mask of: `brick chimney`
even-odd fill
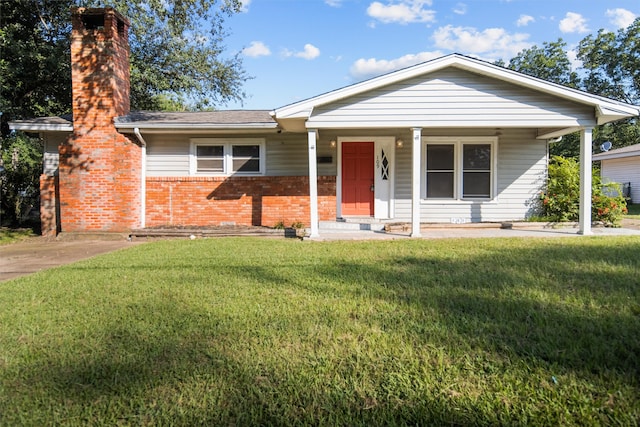
[[[134,141],[117,132],[114,123],[115,118],[129,113],[130,105],[129,99],[130,85],[128,30],[129,21],[112,8],[73,8],[72,13],[72,29],[71,54],[73,105],[73,132],[66,142],[60,146],[59,189],[60,217],[58,223],[61,232],[126,232],[140,223],[140,207],[141,149]]]

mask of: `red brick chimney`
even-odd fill
[[[136,143],[118,132],[114,125],[114,118],[129,113],[130,105],[129,99],[130,85],[128,30],[129,21],[112,8],[87,9],[75,7],[72,11],[72,30],[71,53],[73,104],[73,133],[64,145],[60,145],[59,193],[60,211],[59,226],[61,232],[126,232],[140,224],[140,207],[141,149]]]

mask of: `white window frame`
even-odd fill
[[[233,175],[250,176],[261,176],[266,174],[266,151],[265,147],[266,143],[264,138],[192,138],[190,141],[190,158],[189,162],[190,170],[190,175],[205,176],[229,176]],[[259,145],[259,171],[253,172],[233,172],[233,146],[239,146],[242,145]],[[223,146],[223,172],[207,172],[203,171],[199,172],[197,169],[197,148],[200,146]]]
[[[480,137],[422,137],[422,143],[423,153],[421,161],[421,196],[423,200],[436,203],[450,202],[483,201],[487,202],[495,200],[497,196],[497,161],[498,137],[494,136]],[[480,197],[473,198],[467,197],[463,197],[463,147],[466,145],[487,145],[491,146],[490,195],[488,198]],[[427,145],[438,145],[454,145],[454,185],[453,198],[427,198]]]

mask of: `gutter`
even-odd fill
[[[278,123],[253,123],[231,124],[203,124],[185,123],[181,124],[171,123],[156,123],[134,122],[116,122],[115,127],[119,130],[132,130],[144,128],[145,132],[162,131],[188,130],[193,131],[228,131],[265,130],[278,130]]]
[[[73,132],[73,124],[38,124],[23,122],[15,121],[17,122],[8,122],[10,130],[16,130],[28,132],[40,132],[44,131],[59,132]]]
[[[146,150],[147,146],[146,142],[142,136],[138,127],[134,127],[133,131],[141,145],[141,172],[140,195],[140,228],[144,229],[146,225],[146,158]]]

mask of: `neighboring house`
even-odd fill
[[[581,131],[581,164],[590,172],[593,126],[640,115],[640,108],[527,76],[480,60],[453,54],[269,111],[224,111],[183,113],[129,112],[128,21],[112,9],[74,9],[72,42],[73,116],[12,122],[12,128],[41,134],[45,142],[45,169],[41,179],[41,212],[44,234],[105,231],[120,232],[136,228],[169,225],[183,226],[254,225],[301,222],[310,228],[311,237],[321,233],[320,224],[347,218],[410,222],[413,236],[419,236],[421,222],[475,222],[524,220],[531,214],[546,178],[549,140],[572,132]],[[580,233],[590,234],[590,173],[582,174]]]
[[[629,194],[632,203],[640,203],[640,144],[633,145],[600,153],[593,156],[593,161],[601,161],[601,175],[603,182],[616,182],[623,185],[630,184],[630,190]]]

